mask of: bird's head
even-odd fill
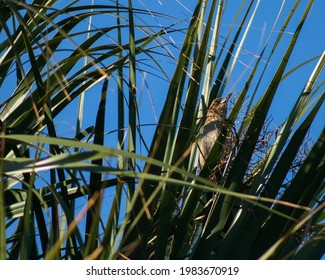
[[[229,93],[226,97],[221,98],[219,97],[213,100],[211,104],[208,109],[207,114],[207,119],[209,119],[209,121],[214,121],[223,119],[226,117],[227,109],[227,103],[229,99],[230,95]]]

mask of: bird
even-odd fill
[[[231,94],[229,94],[225,97],[221,98],[219,97],[213,100],[207,111],[205,121],[203,125],[203,130],[199,137],[197,142],[199,155],[198,158],[198,167],[196,171],[198,175],[204,166],[207,159],[224,126],[226,125],[227,105],[229,99]],[[214,183],[220,183],[223,173],[225,165],[226,166],[228,159],[231,155],[231,152],[235,145],[235,139],[233,134],[229,132],[229,135],[226,139],[225,143],[225,147],[220,157],[218,162],[216,162],[215,166],[209,167],[210,173],[208,177],[209,180]],[[207,216],[210,211],[212,203],[216,193],[209,191],[205,193],[205,204],[196,216],[194,220],[205,220]]]
[[[198,144],[199,154],[199,168],[202,169],[204,165],[206,160],[210,153],[212,148],[221,132],[222,128],[226,125],[227,103],[229,99],[230,95],[229,93],[226,97],[221,98],[219,97],[213,100],[207,111],[206,118],[203,127],[203,131],[199,138]]]

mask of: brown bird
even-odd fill
[[[226,122],[227,107],[227,103],[229,99],[230,95],[229,93],[226,97],[222,98],[217,98],[213,100],[207,111],[206,119],[204,125],[202,134],[199,139],[198,143],[199,151],[199,165],[200,169],[202,169],[208,156],[222,129]]]

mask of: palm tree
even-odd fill
[[[324,253],[324,129],[309,135],[311,125],[319,122],[319,113],[325,97],[323,89],[325,54],[320,54],[300,64],[295,63],[293,52],[302,43],[300,36],[314,1],[292,3],[287,14],[283,15],[281,5],[273,26],[281,26],[276,36],[271,32],[265,43],[244,68],[242,79],[233,85],[227,116],[203,166],[198,169],[199,143],[208,107],[215,98],[225,96],[243,63],[240,56],[249,40],[253,20],[260,12],[260,1],[244,1],[240,5],[221,1],[196,0],[191,16],[184,20],[169,13],[134,6],[134,1],[89,2],[83,1],[22,1],[9,0],[0,2],[0,68],[1,110],[0,219],[0,259],[320,259]],[[304,71],[304,86],[297,91],[295,102],[282,125],[272,129],[270,124],[271,108],[284,80],[312,64],[311,72]],[[221,161],[227,141],[231,135],[236,144],[225,160]],[[236,11],[226,33],[224,23],[229,7]],[[151,116],[150,99],[160,105],[155,120],[155,106]],[[289,40],[283,36],[293,24],[295,29]],[[215,180],[214,172],[222,161],[222,171]],[[164,90],[163,99],[151,92]],[[142,96],[142,91],[150,93],[147,99]],[[276,69],[270,66],[277,57]],[[181,41],[181,46],[173,40],[173,36]],[[285,40],[286,48],[279,48]],[[294,67],[287,70],[293,60]]]

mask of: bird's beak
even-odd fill
[[[227,103],[232,93],[229,93],[226,97],[222,98],[222,99],[220,103]]]

